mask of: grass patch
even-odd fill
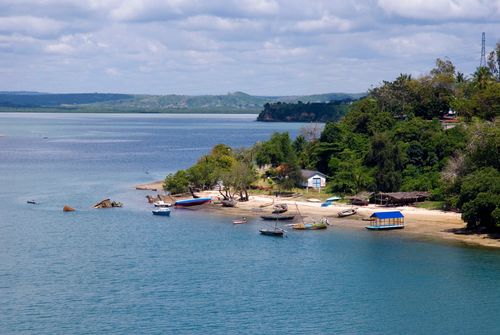
[[[443,201],[423,201],[425,202],[420,202],[415,204],[415,207],[420,208],[422,208],[432,210],[441,210],[444,208],[445,204],[445,202]]]

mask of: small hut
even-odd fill
[[[388,212],[377,212],[373,213],[370,217],[372,221],[371,225],[365,227],[368,229],[373,230],[381,230],[400,229],[404,228],[404,215],[399,211],[392,211]]]

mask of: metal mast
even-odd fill
[[[483,32],[482,35],[482,43],[481,54],[480,63],[479,67],[486,67],[486,63],[485,48],[485,32]]]

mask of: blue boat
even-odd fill
[[[163,207],[161,208],[159,208],[152,211],[153,215],[164,216],[170,216],[171,210],[169,208]]]
[[[205,197],[207,198],[196,198],[192,199],[180,200],[175,202],[174,206],[179,207],[188,207],[192,206],[201,205],[212,201],[213,200],[209,197]]]
[[[404,222],[404,215],[399,211],[391,211],[389,212],[377,212],[373,213],[370,217],[373,221],[372,220],[373,224],[366,226],[366,229],[373,230],[387,230],[402,229],[405,227]]]

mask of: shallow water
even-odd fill
[[[331,228],[327,231],[290,232],[287,238],[278,239],[260,236],[257,229],[264,224],[255,219],[246,225],[232,225],[229,218],[199,210],[174,210],[171,217],[153,217],[144,199],[145,192],[132,190],[132,185],[164,178],[165,174],[190,165],[217,143],[246,146],[265,139],[275,130],[289,130],[295,135],[303,124],[253,123],[255,116],[238,116],[0,114],[0,154],[0,333],[73,334],[103,333],[248,334],[327,334],[338,333],[401,334],[458,333],[497,334],[496,320],[500,304],[500,252],[404,239],[396,232],[379,233]],[[123,209],[96,210],[89,208],[105,196],[126,203]],[[64,213],[60,210],[66,202],[79,210],[73,213]],[[28,199],[36,199],[40,205],[26,205]]]

